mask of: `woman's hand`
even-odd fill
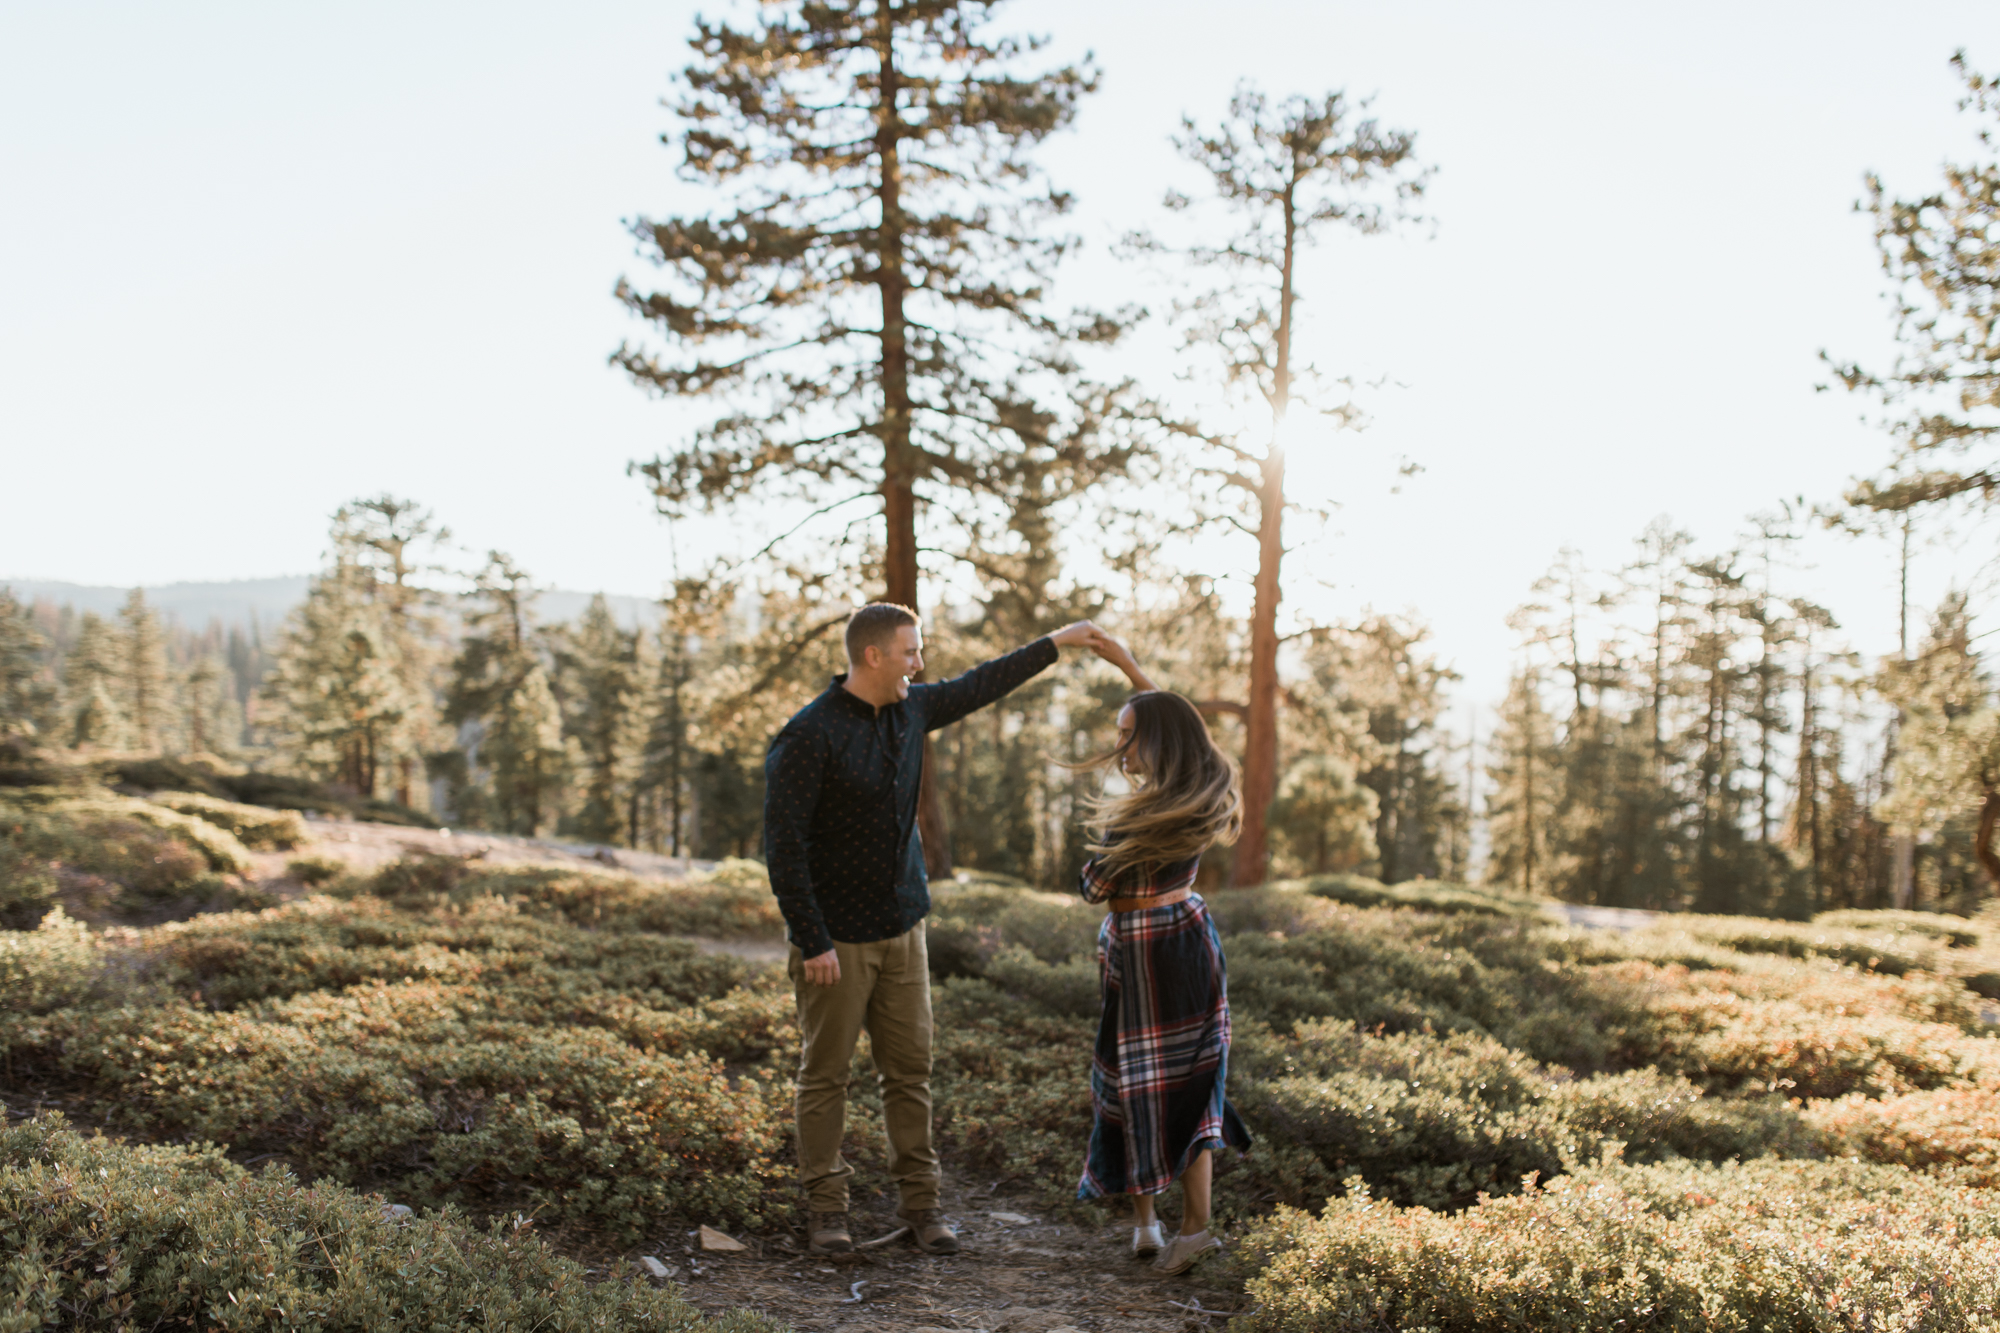
[[[1119,669],[1138,691],[1153,691],[1159,689],[1139,666],[1133,654],[1122,641],[1093,625],[1093,633],[1086,645],[1098,656]]]

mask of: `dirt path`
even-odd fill
[[[762,1311],[805,1333],[840,1330],[903,1333],[985,1330],[989,1333],[1111,1333],[1181,1333],[1220,1328],[1227,1317],[1248,1308],[1243,1295],[1203,1285],[1200,1269],[1185,1277],[1164,1277],[1128,1255],[1130,1230],[1124,1225],[1087,1227],[1051,1222],[1007,1198],[946,1198],[946,1214],[958,1225],[964,1249],[955,1257],[926,1257],[902,1239],[851,1256],[821,1258],[746,1237],[751,1249],[741,1254],[703,1253],[693,1233],[665,1252],[644,1250],[670,1266],[690,1301],[709,1312],[746,1308]],[[898,1226],[885,1206],[877,1213],[854,1213],[858,1242],[888,1234]]]

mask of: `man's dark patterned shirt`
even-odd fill
[[[765,849],[771,882],[792,941],[808,958],[827,952],[835,941],[865,943],[892,938],[913,928],[931,909],[923,853],[916,818],[925,736],[999,699],[1058,660],[1058,648],[1045,637],[945,682],[911,684],[907,698],[877,709],[843,688],[844,675],[789,721],[772,743],[766,759]]]

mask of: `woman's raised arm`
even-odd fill
[[[1089,642],[1089,647],[1097,655],[1119,669],[1128,679],[1137,691],[1155,691],[1159,688],[1141,669],[1132,653],[1124,643],[1099,628]]]

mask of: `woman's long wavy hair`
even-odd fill
[[[1199,855],[1213,845],[1234,843],[1243,822],[1240,780],[1235,763],[1218,749],[1198,709],[1185,697],[1165,690],[1135,693],[1128,702],[1133,722],[1131,734],[1112,751],[1077,767],[1125,771],[1131,788],[1126,794],[1100,796],[1091,803],[1086,818],[1090,851],[1108,877],[1170,865]]]

